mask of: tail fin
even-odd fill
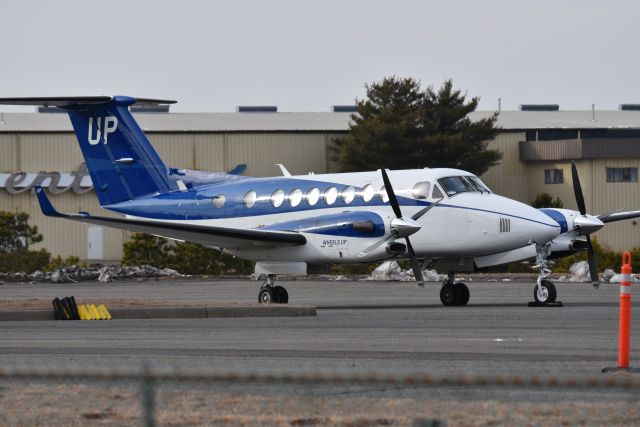
[[[175,103],[170,101],[134,98],[122,96],[108,97],[96,97],[26,98],[0,99],[0,104],[37,105],[47,105],[56,106],[67,110],[80,146],[99,201],[103,206],[158,192],[163,192],[177,189],[176,183],[168,178],[168,169],[160,158],[127,108],[134,103],[159,104]]]

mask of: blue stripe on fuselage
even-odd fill
[[[258,178],[198,187],[182,191],[177,191],[142,197],[128,201],[103,207],[124,214],[155,219],[170,220],[200,220],[258,216],[332,208],[383,206],[390,204],[377,195],[367,203],[358,195],[348,205],[340,196],[341,191],[350,185],[311,180],[304,180],[285,177],[279,178]],[[339,193],[337,200],[329,206],[322,196],[314,206],[309,206],[305,197],[297,207],[291,207],[287,200],[277,208],[271,204],[271,194],[281,188],[287,195],[295,189],[300,189],[305,195],[313,188],[319,188],[322,193],[331,187],[336,187]],[[399,204],[403,206],[429,206],[430,202],[397,196]],[[257,199],[254,206],[250,208],[244,207],[244,197],[248,191],[256,191]],[[223,208],[215,208],[212,204],[212,198],[219,195],[224,195],[226,199]],[[362,191],[362,187],[354,187],[357,193]]]
[[[542,208],[538,209],[554,220],[559,224],[561,229],[561,233],[565,233],[568,229],[568,224],[565,217],[562,213],[550,208]]]

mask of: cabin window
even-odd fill
[[[222,208],[224,205],[226,199],[224,195],[218,195],[214,197],[213,196],[212,203],[215,208]]]
[[[434,185],[432,195],[432,199],[443,199],[444,197],[444,196],[442,192],[439,188],[438,186]]]
[[[337,198],[338,194],[337,188],[335,187],[330,187],[325,191],[324,196],[325,200],[328,205],[330,205],[334,204]]]
[[[346,186],[342,191],[342,198],[345,204],[349,204],[354,200],[355,196],[355,188],[352,186]]]
[[[303,195],[302,191],[299,189],[295,189],[290,192],[289,197],[289,202],[292,207],[294,207],[298,206],[301,202]]]
[[[389,200],[388,194],[386,189],[384,185],[380,190],[379,193],[379,195],[383,203],[387,203]]]
[[[248,191],[244,197],[244,205],[246,208],[250,208],[254,206],[255,202],[256,202],[257,194],[255,191]]]
[[[283,203],[285,198],[285,194],[283,190],[279,189],[275,191],[274,191],[271,196],[271,201],[272,205],[276,208],[280,207]]]
[[[412,190],[412,194],[413,198],[418,199],[427,199],[429,195],[430,191],[430,186],[431,186],[430,182],[420,182],[416,184],[415,184]]]
[[[320,190],[317,188],[313,188],[307,192],[307,200],[310,206],[314,206],[319,201],[320,195]]]
[[[365,203],[371,201],[375,194],[375,191],[372,184],[368,184],[363,188],[362,192],[362,196]]]

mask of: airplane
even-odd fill
[[[56,211],[41,187],[36,188],[37,197],[44,215],[80,222],[157,235],[180,241],[190,241],[256,262],[255,272],[264,278],[258,294],[259,303],[289,303],[288,291],[276,281],[277,275],[326,273],[329,264],[377,262],[390,259],[409,260],[417,284],[424,286],[422,269],[435,267],[448,273],[440,291],[440,300],[444,306],[465,306],[471,297],[468,287],[455,279],[455,274],[516,261],[534,259],[540,272],[534,288],[534,300],[539,303],[555,302],[557,295],[555,285],[548,279],[553,259],[587,249],[592,282],[598,284],[597,268],[590,236],[606,223],[640,216],[640,211],[621,212],[597,216],[587,214],[575,163],[572,163],[572,178],[579,211],[564,209],[538,209],[494,193],[474,174],[458,169],[443,168],[322,174],[292,175],[281,165],[282,176],[258,178],[231,173],[194,171],[167,167],[156,152],[128,109],[133,104],[155,105],[171,104],[177,101],[121,96],[87,96],[83,97],[0,98],[0,104],[57,106],[68,113],[102,208],[121,214],[119,218],[95,216],[85,212],[67,214]]]

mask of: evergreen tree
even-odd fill
[[[499,130],[496,126],[497,113],[473,123],[466,115],[476,110],[479,100],[478,96],[466,101],[466,95],[455,89],[451,80],[446,81],[436,92],[431,86],[423,92],[418,81],[412,78],[399,78],[394,76],[372,84],[365,84],[367,98],[357,101],[357,114],[352,115],[349,134],[336,140],[337,158],[344,171],[374,170],[383,167],[391,169],[406,169],[428,167],[449,167],[463,169],[479,175],[498,162],[503,155],[498,151],[487,149],[487,143],[496,136]]]

